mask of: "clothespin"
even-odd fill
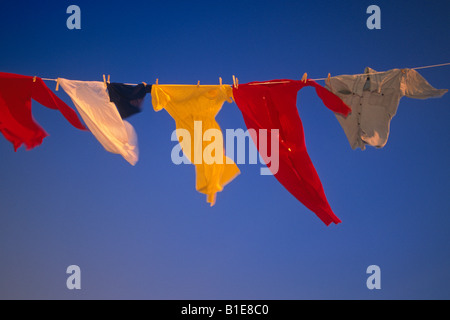
[[[401,69],[401,71],[404,75],[406,72],[406,70],[405,69]]]
[[[109,85],[110,81],[110,75],[108,75],[108,79],[107,82]]]
[[[36,76],[33,77],[33,82],[36,82]]]
[[[158,85],[158,77],[156,80],[156,85]]]
[[[237,76],[236,79],[236,88],[238,88],[239,84]]]
[[[301,82],[302,80],[305,84],[307,80],[307,73],[304,73],[304,74],[301,80]]]
[[[103,73],[103,80],[105,88],[107,88],[106,79],[105,75]]]
[[[331,88],[332,87],[331,82],[331,75],[329,72],[328,75],[326,79],[325,80],[325,84]]]
[[[223,78],[219,77],[220,88],[222,85],[222,79]]]
[[[232,75],[233,82],[233,86],[236,87],[236,79],[234,75]]]
[[[147,83],[143,82],[141,83],[145,86],[147,86]]]
[[[57,78],[56,83],[56,91],[60,90],[59,89],[59,84],[60,78]]]
[[[200,85],[200,79],[197,84],[197,87],[201,86]]]

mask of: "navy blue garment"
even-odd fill
[[[124,119],[142,111],[142,104],[147,93],[151,93],[151,85],[142,84],[136,85],[130,85],[119,83],[108,83],[107,86],[111,102],[115,104],[121,116],[123,120]]]

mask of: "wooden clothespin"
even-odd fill
[[[331,75],[332,74],[328,73],[327,81],[330,82],[331,80]]]
[[[200,85],[200,79],[197,84],[197,87],[201,86]]]
[[[107,88],[106,79],[105,75],[103,73],[103,80],[105,88]]]
[[[110,81],[110,75],[108,75],[108,79],[107,82],[109,85]]]
[[[57,78],[56,83],[56,89],[54,90],[58,91],[59,89],[59,84],[60,78]]]
[[[36,82],[36,76],[33,77],[33,82]]]
[[[222,86],[222,78],[220,76],[219,79],[220,86]]]
[[[236,79],[234,75],[232,75],[233,82],[233,86],[236,87]]]
[[[307,73],[304,73],[304,74],[301,80],[301,82],[302,80],[305,84],[307,80]]]
[[[236,88],[238,88],[239,84],[237,76],[236,79]]]
[[[158,77],[156,80],[156,85],[158,85]]]

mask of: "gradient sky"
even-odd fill
[[[259,176],[260,165],[240,165],[241,174],[217,195],[217,205],[209,207],[204,196],[195,190],[195,168],[191,165],[174,165],[171,161],[173,121],[166,111],[154,112],[149,96],[144,103],[144,112],[129,119],[138,133],[141,156],[135,168],[119,156],[106,152],[92,134],[76,130],[58,113],[33,102],[33,115],[50,135],[41,146],[27,152],[23,147],[16,154],[7,139],[0,138],[0,299],[450,299],[450,208],[449,93],[438,99],[417,100],[403,97],[392,123],[388,144],[382,149],[352,150],[334,114],[324,106],[312,88],[305,88],[298,94],[298,109],[303,122],[308,151],[319,175],[332,208],[343,223],[327,227],[271,176]],[[229,84],[235,74],[241,83],[285,78],[300,79],[306,71],[311,78],[361,73],[367,65],[378,71],[450,62],[449,1],[248,1],[75,1],[0,2],[0,71],[51,78],[62,77],[75,80],[102,80],[102,74],[111,74],[111,82],[146,83],[187,84],[218,84],[219,77]],[[222,129],[247,129],[237,105],[226,103],[216,118]],[[450,88],[449,66],[418,71],[436,88]],[[66,289],[66,268],[73,264],[81,266],[81,291]],[[81,7],[81,30],[66,29],[66,8],[73,3]],[[381,268],[381,290],[366,289],[366,268],[373,263]],[[381,30],[368,30],[366,8],[373,3],[381,7]],[[59,90],[56,94],[73,107],[65,91]],[[46,82],[54,90],[55,82]]]

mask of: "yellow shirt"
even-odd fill
[[[225,101],[232,102],[232,88],[228,85],[208,85],[152,85],[152,103],[155,111],[159,111],[164,108],[175,120],[178,139],[184,154],[196,167],[196,190],[207,195],[207,201],[212,207],[215,203],[216,193],[222,191],[224,186],[235,178],[241,172],[233,161],[224,155],[223,134],[215,118]],[[215,151],[209,153],[212,157],[207,154],[211,149]],[[211,148],[213,144],[218,148]],[[185,135],[189,134],[190,138]]]

